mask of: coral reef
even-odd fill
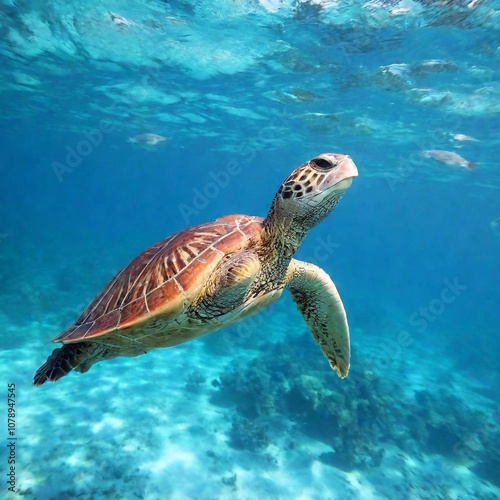
[[[206,380],[206,378],[200,371],[196,370],[191,372],[187,378],[185,386],[188,391],[196,393],[200,392],[201,389]]]
[[[252,451],[264,449],[268,443],[264,423],[280,419],[288,419],[305,434],[330,446],[332,451],[317,457],[323,462],[344,470],[380,466],[384,459],[384,446],[395,445],[408,454],[439,454],[470,466],[477,464],[478,469],[488,481],[495,470],[490,464],[499,462],[492,445],[499,437],[498,426],[486,415],[471,408],[448,390],[433,392],[428,390],[416,391],[413,398],[405,393],[405,386],[380,376],[375,370],[356,368],[369,366],[368,360],[356,360],[348,378],[340,382],[322,361],[318,361],[319,352],[306,335],[303,340],[292,345],[277,343],[270,347],[263,356],[244,363],[233,365],[211,384],[217,389],[212,398],[213,403],[225,406],[233,406],[235,413],[229,433],[231,446]]]
[[[231,446],[237,449],[241,449],[253,452],[258,452],[265,449],[270,443],[267,426],[257,421],[253,421],[243,417],[235,416],[232,421],[232,425],[229,433],[230,443]]]

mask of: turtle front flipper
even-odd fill
[[[210,319],[218,317],[233,311],[243,303],[249,287],[260,268],[260,263],[256,254],[251,251],[245,250],[232,255],[221,263],[207,282],[200,297],[193,304],[187,314],[199,319]]]
[[[47,381],[56,381],[64,376],[74,369],[80,372],[86,372],[95,361],[95,352],[98,345],[86,342],[73,343],[65,344],[61,347],[54,350],[47,360],[37,371],[34,377],[34,385],[39,386],[43,384]]]
[[[345,309],[335,285],[327,273],[317,266],[312,264],[292,259],[287,274],[287,286],[299,310],[307,323],[315,341],[319,344],[331,366],[341,378],[345,378],[348,374],[350,359],[350,348],[349,331]]]

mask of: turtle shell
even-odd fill
[[[192,227],[170,236],[147,249],[133,260],[129,265],[119,272],[83,312],[74,324],[52,341],[68,343],[92,339],[125,329],[130,333],[136,326],[139,331],[160,316],[163,324],[175,319],[186,310],[222,259],[227,255],[238,251],[248,246],[249,241],[258,236],[262,228],[262,218],[242,215],[229,215],[208,223]]]

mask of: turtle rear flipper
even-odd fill
[[[54,350],[47,360],[37,371],[34,377],[34,385],[39,386],[48,381],[56,381],[64,376],[73,369],[83,372],[87,371],[90,365],[85,366],[85,362],[88,357],[88,349],[89,343],[83,342],[66,344],[61,347]]]

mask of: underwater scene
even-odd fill
[[[0,0],[0,381],[2,389],[1,499],[312,499],[500,499],[500,3],[496,0],[149,0],[70,1]]]

